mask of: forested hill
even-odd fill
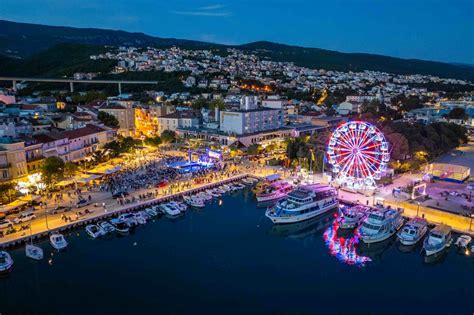
[[[228,46],[254,52],[263,57],[278,61],[289,61],[299,65],[314,68],[330,70],[353,71],[373,70],[401,74],[419,74],[436,75],[441,77],[467,79],[474,82],[474,67],[465,65],[409,59],[404,59],[364,53],[346,53],[316,48],[309,48],[286,45],[263,41],[235,46],[229,46],[190,40],[154,37],[141,33],[135,33],[117,30],[110,30],[91,28],[81,28],[50,26],[6,21],[0,19],[0,55],[16,58],[31,59],[45,58],[45,53],[52,54],[51,48],[64,43],[83,44],[102,47],[106,45],[115,46],[126,46],[145,47],[150,46],[161,47],[178,46],[186,48],[220,49],[225,50]],[[0,76],[5,74],[2,66],[5,62],[6,58],[0,58]],[[69,67],[69,60],[58,59],[55,63],[64,62],[65,67]],[[58,64],[59,69],[62,64]]]

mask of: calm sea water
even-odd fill
[[[459,254],[453,248],[443,259],[433,264],[425,264],[418,248],[408,253],[401,252],[394,241],[354,251],[352,245],[355,241],[350,233],[343,236],[333,223],[334,214],[296,225],[274,227],[264,216],[264,209],[257,208],[249,190],[222,197],[222,205],[215,201],[202,210],[189,210],[184,217],[175,221],[163,217],[138,228],[133,235],[96,240],[89,239],[83,231],[77,231],[68,236],[70,245],[67,251],[53,254],[50,245],[46,241],[40,244],[48,258],[41,262],[28,261],[22,248],[11,252],[15,260],[14,271],[8,276],[0,279],[0,311],[1,315],[16,314],[146,314],[151,313],[194,314],[250,314],[254,313],[323,314],[472,314],[474,310],[474,258]]]

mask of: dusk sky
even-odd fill
[[[60,26],[92,27],[141,32],[156,36],[200,40],[228,44],[238,44],[260,40],[342,51],[374,53],[406,58],[413,58],[474,64],[474,0],[332,0],[328,1],[308,0],[246,0],[218,2],[195,0],[150,0],[0,0],[0,19]]]

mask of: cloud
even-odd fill
[[[179,15],[198,16],[219,17],[226,17],[232,15],[232,13],[227,11],[222,11],[226,6],[222,4],[212,4],[214,5],[203,6],[193,10],[172,10],[171,13]]]

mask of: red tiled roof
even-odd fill
[[[105,131],[107,130],[103,128],[96,125],[90,124],[89,124],[85,127],[73,130],[64,131],[63,134],[70,139],[73,139],[101,132]]]

